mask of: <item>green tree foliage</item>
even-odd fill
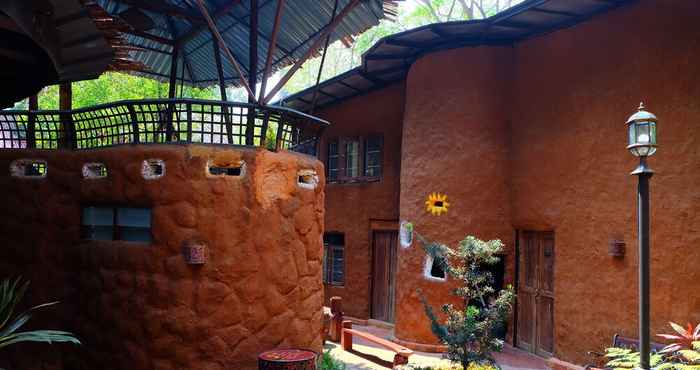
[[[74,109],[122,100],[133,99],[158,98],[166,98],[168,94],[168,84],[148,78],[122,73],[106,72],[97,79],[75,82],[72,89],[73,97],[72,104]],[[177,96],[204,99],[219,99],[220,94],[218,88],[212,87],[205,89],[201,89],[185,86],[182,95],[178,84]],[[58,85],[46,87],[40,94],[39,103],[40,109],[58,109],[59,92]]]
[[[495,336],[495,331],[503,325],[511,311],[515,295],[511,286],[496,293],[493,287],[493,275],[485,268],[496,263],[501,259],[496,255],[502,251],[503,245],[500,240],[483,241],[468,235],[455,250],[441,243],[431,242],[419,236],[418,240],[422,243],[427,253],[433,257],[436,263],[440,263],[446,273],[459,283],[451,293],[462,301],[460,305],[444,304],[441,309],[447,319],[442,320],[428,303],[425,297],[421,295],[426,314],[431,322],[431,329],[441,342],[448,346],[447,356],[451,361],[461,364],[465,370],[471,364],[495,364],[491,353],[502,349],[503,342]]]
[[[382,20],[378,25],[357,36],[351,47],[347,47],[339,41],[329,45],[320,81],[326,80],[360,65],[362,54],[368,50],[380,39],[386,36],[430,23],[483,18],[504,10],[523,0],[407,0],[400,3],[398,15],[395,21]],[[73,86],[73,107],[78,108],[128,99],[165,98],[168,93],[168,84],[151,79],[123,73],[107,72],[97,79],[77,82]],[[278,98],[290,95],[315,85],[321,62],[320,53],[318,57],[308,60],[279,93]],[[219,89],[215,86],[204,89],[185,87],[181,93],[178,85],[178,96],[203,99],[220,99]],[[41,92],[39,102],[40,109],[58,109],[58,86],[49,86]],[[229,88],[226,93],[229,101],[247,101],[247,95],[243,88]],[[288,71],[289,67],[282,69],[269,79],[268,90]],[[27,104],[25,100],[15,105],[15,109],[27,109]]]
[[[383,20],[376,26],[358,36],[352,46],[348,48],[338,41],[329,46],[324,65],[321,81],[331,78],[360,65],[362,54],[371,48],[377,41],[386,36],[431,23],[484,18],[504,10],[523,1],[524,0],[407,0],[400,3],[398,15],[396,21]],[[318,74],[321,58],[317,57],[306,62],[301,70],[296,73],[281,92],[281,97],[290,95],[314,85]],[[289,69],[286,68],[277,73],[284,73]]]

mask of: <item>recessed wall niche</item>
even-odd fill
[[[10,167],[10,174],[14,177],[34,179],[41,179],[47,177],[48,167],[46,160],[26,159],[18,159],[11,162]]]
[[[436,262],[432,256],[428,255],[426,257],[424,268],[424,276],[427,280],[441,282],[445,282],[447,279],[447,274],[444,268],[440,264]]]
[[[313,170],[299,170],[297,177],[297,183],[299,187],[306,189],[314,189],[317,187],[320,180],[318,174]]]
[[[214,177],[244,177],[246,170],[246,164],[244,160],[237,161],[233,163],[227,164],[214,163],[214,160],[209,160],[207,164],[207,176]]]
[[[94,179],[107,178],[108,174],[107,166],[102,163],[85,163],[82,168],[82,175],[84,179]]]
[[[166,171],[166,166],[164,161],[160,159],[147,159],[142,162],[142,175],[144,179],[148,180],[152,180],[160,178],[164,176]]]

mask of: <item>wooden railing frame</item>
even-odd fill
[[[41,117],[60,117],[60,126],[56,132],[56,138],[40,139],[44,142],[57,142],[57,148],[41,148],[45,149],[65,149],[72,150],[91,149],[94,147],[79,147],[79,141],[83,144],[92,140],[102,140],[108,137],[111,142],[129,136],[126,141],[115,144],[95,145],[94,149],[125,144],[158,144],[165,143],[188,144],[210,144],[248,147],[253,146],[267,147],[266,136],[272,116],[277,123],[275,151],[282,149],[285,143],[293,150],[313,139],[315,155],[318,156],[318,144],[324,128],[329,125],[327,121],[289,108],[277,106],[266,106],[250,103],[179,98],[181,99],[158,99],[126,100],[69,110],[12,110],[0,111],[0,120],[4,117],[13,116],[17,127],[13,129],[0,127],[0,131],[24,132],[24,137],[10,138],[6,136],[0,137],[0,144],[24,142],[25,148],[30,149],[37,148],[36,132],[40,124],[52,121],[42,121]],[[223,132],[200,132],[203,138],[205,134],[216,135],[222,134],[227,136],[227,144],[193,141],[193,105],[202,106],[210,105],[222,110],[214,113],[223,115],[225,122],[202,122],[202,124],[222,124],[226,127]],[[259,143],[253,145],[248,129],[244,135],[244,144],[233,144],[229,113],[235,108],[246,109],[248,113],[259,119],[261,123],[255,126],[261,128]],[[91,129],[76,129],[75,122],[86,123],[91,120],[79,114],[95,114],[95,131],[104,130],[110,131],[107,136],[85,137],[85,133]],[[162,126],[155,128],[151,131],[141,131],[140,124],[153,124],[157,121],[148,120],[139,121],[139,114],[159,115],[158,121]],[[179,126],[176,132],[173,123],[173,116],[176,112],[181,115],[186,114],[186,139],[172,140],[176,133],[183,134],[182,119],[178,120]],[[111,113],[120,118],[120,122],[108,122],[99,112]],[[155,106],[165,108],[162,114],[149,110],[138,111],[138,106],[151,108]],[[128,128],[130,132],[121,135],[121,127]],[[140,137],[151,134],[154,138],[144,140]],[[25,129],[20,129],[19,122],[26,122]],[[77,135],[78,130],[84,135],[79,139]],[[3,146],[7,149],[22,149],[20,148]],[[165,140],[158,139],[164,134]],[[104,127],[98,124],[107,123]],[[284,138],[285,132],[289,138]]]

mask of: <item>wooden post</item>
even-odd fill
[[[351,351],[352,349],[352,334],[346,331],[345,329],[352,329],[352,321],[346,320],[342,322],[342,328],[343,328],[341,341],[341,345],[344,351]]]
[[[220,48],[218,42],[213,42],[213,47],[214,55],[217,71],[220,92],[221,100],[223,101],[227,101],[227,97],[225,79],[223,71]],[[234,144],[233,139],[233,127],[229,116],[227,107],[224,105],[222,108],[222,113],[224,117],[227,133],[228,144]]]
[[[240,77],[240,81],[245,88],[249,95],[255,99],[255,95],[248,84],[248,83],[244,77],[244,75],[240,66],[233,55],[228,48],[223,38],[219,32],[214,21],[210,15],[203,2],[203,0],[197,0],[197,4],[208,25],[213,36],[219,44],[225,55],[233,65]]]
[[[266,91],[267,83],[271,70],[272,62],[277,45],[276,44],[277,37],[281,20],[282,11],[284,7],[285,0],[278,0],[278,3],[269,46],[264,70],[263,73],[260,91],[258,100],[264,103],[265,91]]]
[[[332,318],[331,326],[330,331],[330,335],[331,341],[336,342],[336,343],[341,341],[342,325],[344,318],[344,314],[342,308],[342,298],[338,296],[330,297],[330,306]]]
[[[28,102],[28,111],[29,109],[28,117],[26,133],[25,139],[27,148],[36,148],[36,129],[35,125],[36,121],[36,115],[35,113],[38,109],[38,95],[34,95],[29,97]]]
[[[177,82],[177,70],[179,54],[179,47],[175,46],[172,53],[171,58],[171,66],[169,80],[169,87],[168,98],[173,99],[175,98]]]
[[[249,47],[249,57],[248,82],[253,94],[248,96],[248,102],[252,104],[256,103],[256,93],[257,75],[258,53],[258,0],[250,0],[250,12]],[[248,110],[246,133],[246,145],[254,145],[254,131],[255,127],[256,107]]]
[[[59,110],[64,111],[60,115],[61,126],[60,131],[60,136],[58,139],[58,144],[59,148],[69,149],[74,148],[73,123],[71,114],[72,104],[72,84],[68,82],[59,85]]]
[[[328,48],[331,36],[331,33],[329,33],[325,41],[324,48],[320,64],[318,71],[316,82],[314,89],[312,101],[312,105],[310,110],[310,114],[313,115],[316,107],[319,87],[326,58]],[[335,0],[333,11],[331,19],[331,23],[335,19],[338,5],[338,0]]]
[[[169,81],[169,85],[168,98],[171,100],[175,99],[177,84],[177,76],[179,53],[179,47],[175,45],[171,58],[171,63]],[[166,139],[164,140],[167,142],[171,141],[174,133],[173,120],[173,116],[175,108],[175,104],[171,101],[169,103],[165,113],[166,115],[164,124],[165,124]]]

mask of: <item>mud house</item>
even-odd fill
[[[296,347],[320,352],[322,340],[322,255],[324,167],[316,157],[320,134],[329,122],[291,109],[267,104],[272,97],[254,93],[259,80],[263,86],[272,72],[290,65],[292,71],[317,52],[324,39],[335,41],[361,32],[376,24],[396,7],[393,1],[242,1],[78,1],[74,0],[8,1],[0,3],[0,63],[4,85],[0,95],[0,106],[5,108],[50,84],[60,84],[60,106],[55,110],[37,110],[37,97],[30,97],[28,110],[0,110],[0,192],[0,230],[4,239],[0,254],[2,276],[21,275],[32,282],[27,304],[61,300],[54,315],[35,321],[39,326],[68,328],[83,340],[83,347],[55,346],[32,352],[30,346],[6,352],[0,367],[35,369],[255,369],[259,353],[277,347]],[[129,72],[169,83],[168,98],[121,101],[86,107],[71,107],[71,82],[97,77],[106,70]],[[184,85],[204,87],[215,84],[220,86],[221,101],[179,98]],[[248,89],[248,102],[228,102],[225,88],[234,84]],[[279,82],[268,91],[278,91],[285,83]]]
[[[393,323],[395,340],[413,348],[438,350],[416,292],[420,288],[435,306],[446,302],[450,286],[417,243],[402,247],[397,239],[402,221],[411,221],[421,234],[453,245],[468,234],[484,239],[500,238],[507,246],[501,273],[504,283],[516,286],[519,300],[507,334],[508,342],[537,354],[579,364],[587,363],[586,351],[604,348],[615,333],[636,337],[637,276],[635,179],[628,174],[638,165],[627,151],[625,122],[642,100],[660,119],[660,151],[650,160],[657,174],[652,181],[652,333],[662,332],[667,321],[700,321],[700,297],[696,293],[700,242],[698,183],[697,123],[700,118],[700,44],[700,5],[693,0],[659,1],[531,0],[486,20],[435,24],[385,37],[364,55],[362,66],[319,85],[317,115],[334,123],[323,135],[320,155],[326,166],[325,225],[325,296],[343,296],[346,312],[359,319],[371,319]],[[424,201],[430,192],[447,193],[451,206],[448,213],[437,218],[425,212]],[[299,110],[309,109],[313,88],[288,98],[284,104]]]

